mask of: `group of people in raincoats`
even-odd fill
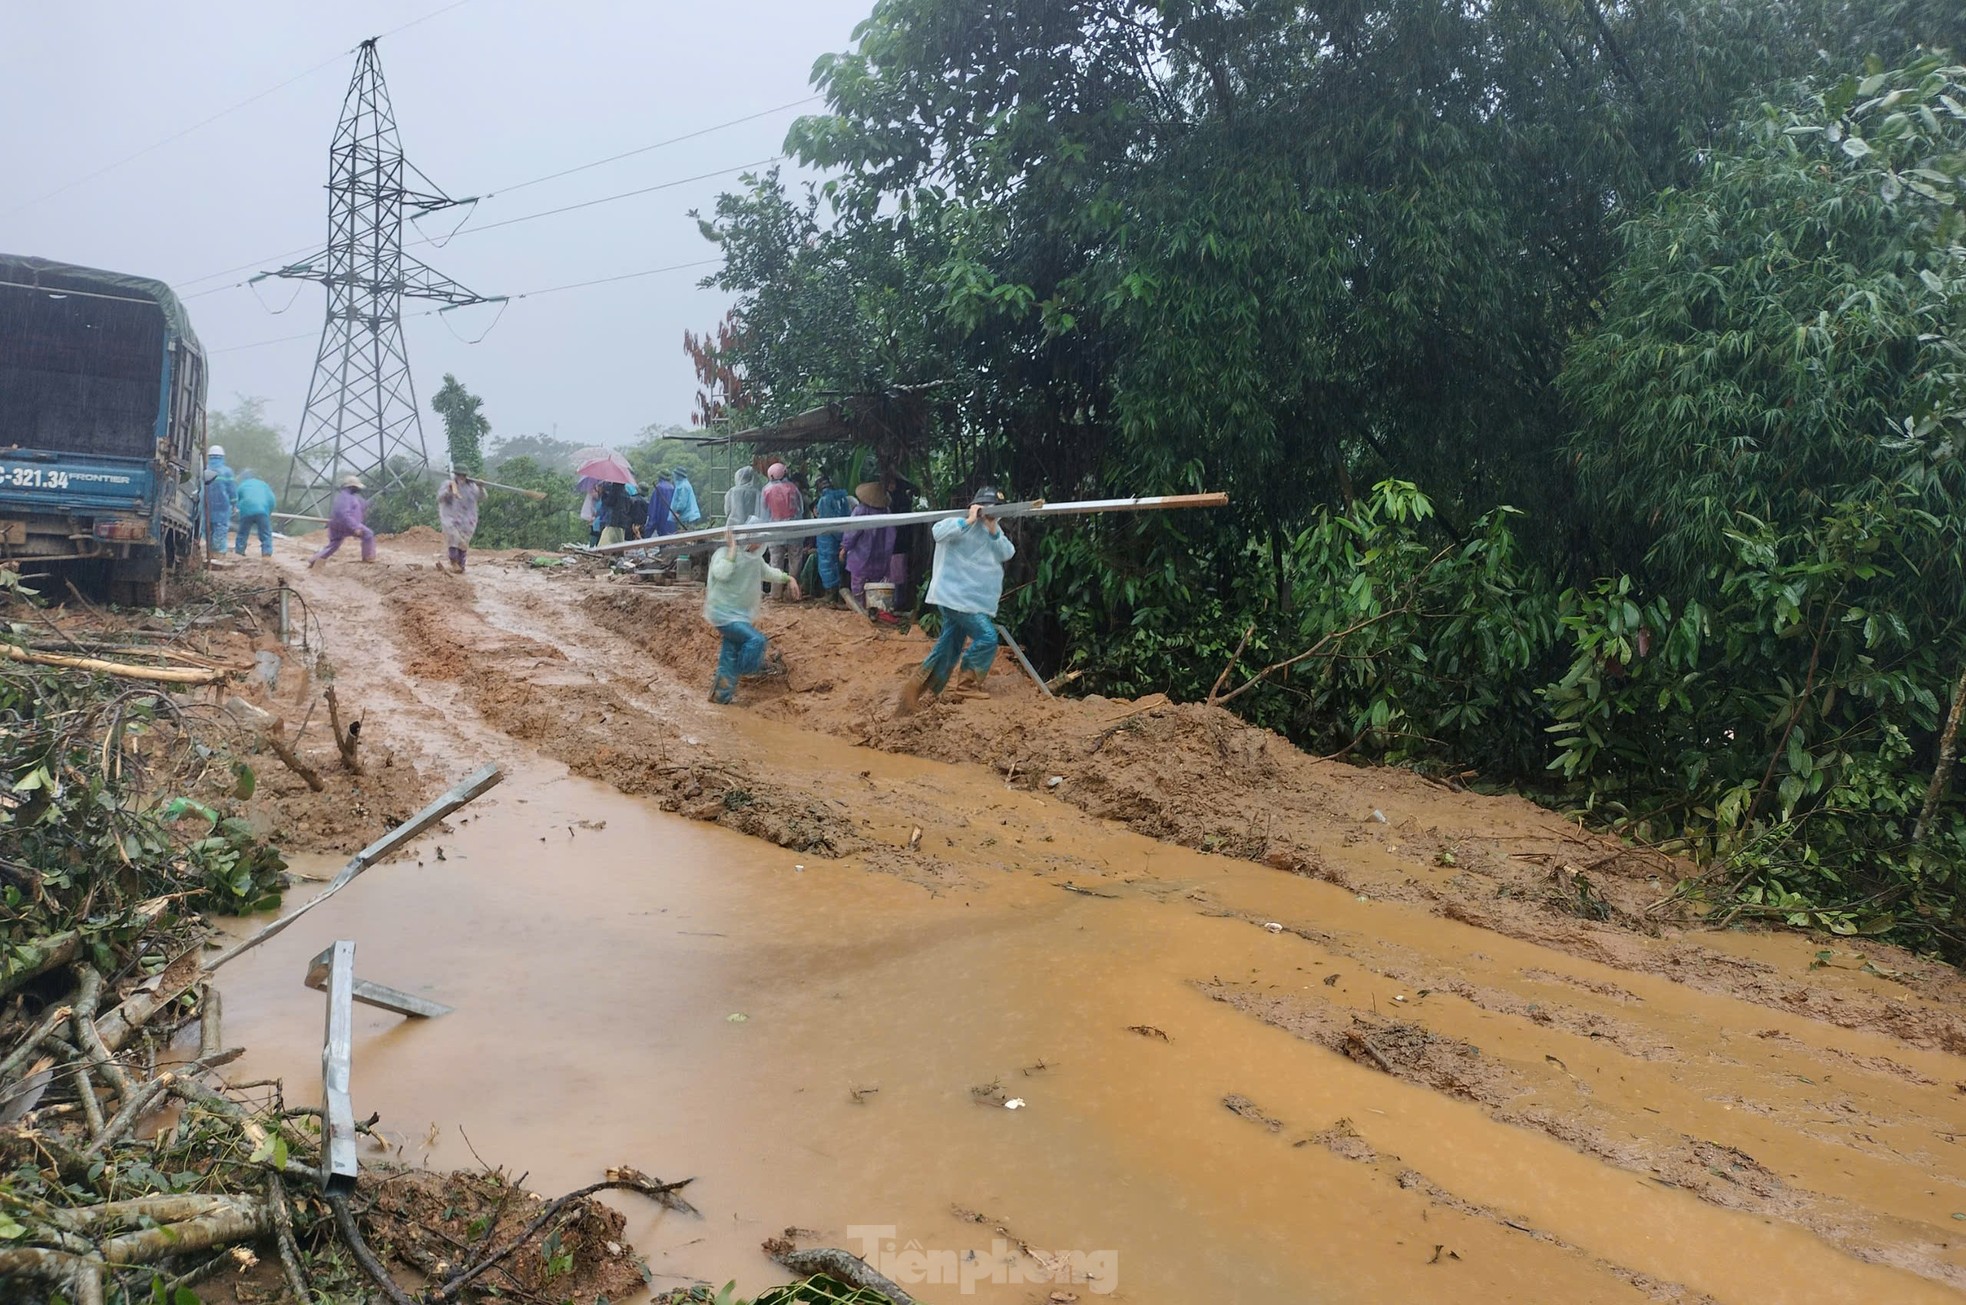
[[[590,526],[590,545],[621,543],[633,538],[653,539],[685,530],[703,519],[695,490],[685,469],[662,469],[646,497],[635,484],[583,478],[576,487],[584,496],[580,515]]]
[[[211,445],[203,474],[205,527],[209,552],[217,555],[226,551],[228,530],[236,530],[233,552],[244,557],[249,537],[257,533],[262,557],[272,555],[272,516],[276,503],[275,491],[253,469],[243,469],[236,475],[227,463],[223,445]]]

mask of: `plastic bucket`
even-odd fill
[[[866,608],[871,612],[893,612],[896,586],[888,582],[868,582],[864,587]]]

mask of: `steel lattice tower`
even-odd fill
[[[323,252],[261,276],[317,281],[328,289],[326,317],[286,488],[286,499],[297,512],[319,513],[342,475],[360,474],[372,491],[392,488],[428,473],[428,458],[402,331],[402,299],[408,297],[439,301],[448,308],[491,301],[460,286],[401,250],[405,208],[417,217],[462,203],[446,196],[404,158],[373,38],[361,44],[330,152],[329,240]],[[406,185],[406,170],[428,190]]]

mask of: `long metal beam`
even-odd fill
[[[389,856],[437,821],[459,809],[498,783],[502,777],[501,769],[493,763],[474,772],[421,811],[357,853],[323,892],[298,908],[274,921],[205,965],[206,973],[215,970],[248,950],[267,941],[338,892],[371,865]]]
[[[328,951],[326,1028],[322,1056],[323,1114],[322,1187],[329,1192],[349,1192],[356,1186],[358,1162],[351,1092],[351,1073],[353,1026],[352,998],[355,943],[350,939],[334,942]]]
[[[351,992],[354,1001],[414,1018],[425,1019],[452,1013],[454,1007],[357,977],[353,980]],[[334,949],[333,945],[312,959],[304,977],[304,986],[317,991],[327,992]]]
[[[781,542],[825,534],[930,523],[966,516],[968,507],[839,518],[804,518],[788,521],[755,523],[729,528],[739,542]],[[1221,507],[1229,505],[1227,493],[1210,493],[1050,503],[1041,500],[997,505],[987,513],[996,518],[1053,517],[1118,512]],[[724,539],[724,526],[576,550],[601,555],[644,550],[681,548]]]

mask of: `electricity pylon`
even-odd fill
[[[323,252],[259,276],[317,281],[328,289],[326,317],[286,487],[286,499],[296,512],[319,513],[343,475],[359,474],[372,491],[389,489],[427,474],[428,458],[402,331],[402,300],[406,297],[438,301],[448,309],[492,301],[469,290],[402,252],[402,226],[406,208],[414,218],[472,201],[452,200],[405,160],[373,38],[362,43],[330,152],[329,240]],[[428,190],[406,185],[406,170]]]

